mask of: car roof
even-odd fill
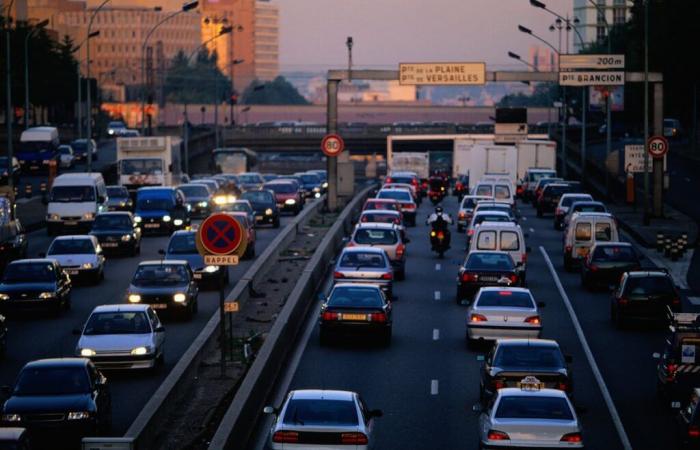
[[[667,271],[661,270],[656,270],[650,269],[652,270],[645,270],[631,271],[627,272],[628,276],[636,278],[641,277],[650,277],[657,276],[670,277],[670,275]]]
[[[492,286],[488,287],[482,287],[479,291],[490,292],[497,292],[506,291],[523,293],[527,293],[532,295],[530,289],[522,287],[505,287]]]
[[[153,265],[188,265],[188,262],[184,260],[180,260],[174,259],[172,260],[151,260],[143,261],[139,263],[139,268],[140,266]]]
[[[365,201],[367,202],[371,202],[369,201],[376,202],[394,202],[398,203],[398,200],[394,199],[388,199],[374,198],[370,198]]]
[[[374,247],[357,246],[355,247],[345,247],[341,253],[372,253],[383,254],[386,252],[382,248]]]
[[[525,345],[532,346],[536,346],[559,347],[559,343],[555,340],[547,339],[514,339],[511,338],[507,339],[496,339],[496,346]]]
[[[600,205],[604,207],[606,206],[603,202],[594,200],[580,200],[573,203],[572,202],[572,207],[579,204],[584,205]],[[563,194],[566,195],[570,195],[568,194]]]
[[[297,180],[280,178],[281,179],[274,179],[266,182],[265,185],[282,184],[293,184]]]
[[[195,233],[197,232],[194,230],[178,230],[173,233],[172,232],[171,238],[175,236],[182,235],[196,234]]]
[[[176,188],[174,187],[162,186],[145,186],[147,187],[142,187],[138,188],[137,193],[142,192],[156,193],[159,192],[171,192],[176,190]]]
[[[58,236],[54,238],[55,241],[62,240],[89,240],[93,241],[95,239],[94,236],[90,235],[65,235],[61,236]]]
[[[373,228],[388,229],[395,230],[395,224],[381,223],[369,222],[365,222],[363,223],[358,223],[357,227],[358,229],[367,228]]]
[[[502,255],[506,256],[512,260],[511,256],[510,256],[509,252],[505,251],[491,250],[472,250],[474,251],[469,251],[467,255],[466,256],[468,257],[473,254],[495,254]]]
[[[130,217],[134,215],[131,212],[127,211],[107,211],[99,213],[98,212],[97,216],[126,216]]]
[[[498,394],[501,398],[505,396],[512,396],[535,397],[553,397],[562,398],[566,399],[566,392],[561,390],[548,388],[544,388],[537,390],[525,390],[518,388],[503,388],[498,390]],[[546,419],[538,419],[541,420],[548,420]]]
[[[594,243],[593,247],[597,248],[598,247],[627,247],[632,248],[632,244],[628,242],[617,241],[615,242],[598,242]]]
[[[493,215],[509,217],[511,216],[507,213],[502,211],[487,210],[485,211],[477,211],[474,216],[481,215]]]
[[[84,358],[48,358],[46,359],[41,359],[32,361],[27,363],[24,367],[26,368],[49,367],[64,366],[79,367],[83,367],[88,364],[89,360]]]
[[[478,224],[479,230],[483,230],[489,228],[516,228],[522,232],[522,228],[514,222],[494,222],[486,221]]]
[[[553,187],[567,187],[571,185],[567,183],[555,182],[557,183],[550,183],[545,186],[545,190],[546,189]]]
[[[290,392],[290,398],[293,399],[320,400],[341,400],[350,401],[354,399],[355,393],[350,391],[332,390],[304,389],[306,390],[295,390]]]
[[[572,197],[588,197],[592,199],[592,197],[590,194],[584,193],[564,193],[562,196],[562,198],[567,197],[567,198]]]
[[[105,305],[100,305],[94,308],[92,313],[111,312],[137,312],[141,311],[145,312],[149,308],[149,304],[109,304]]]
[[[57,261],[53,258],[28,258],[24,259],[21,259],[10,262],[9,264],[35,263],[53,263]]]
[[[607,212],[596,212],[580,211],[576,211],[572,220],[582,220],[588,218],[598,218],[614,220],[613,215]]]
[[[400,211],[392,210],[381,209],[377,210],[373,209],[368,209],[361,212],[361,215],[373,213],[376,214],[387,214],[391,215],[400,216],[401,212]]]

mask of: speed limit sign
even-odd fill
[[[666,154],[668,152],[669,146],[668,140],[662,136],[653,136],[649,138],[647,143],[648,147],[648,151],[650,155],[654,158],[663,158]]]
[[[344,142],[342,138],[338,135],[334,134],[329,134],[324,137],[321,144],[321,148],[324,154],[330,157],[334,157],[340,154],[344,149]]]

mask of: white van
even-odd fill
[[[501,251],[509,253],[520,272],[520,279],[524,282],[526,278],[526,266],[528,257],[527,253],[529,249],[525,246],[525,237],[520,226],[512,222],[483,222],[475,227],[474,233],[470,242],[469,251]]]
[[[563,259],[565,270],[570,271],[579,266],[582,261],[588,254],[592,246],[598,242],[619,242],[619,236],[617,223],[613,216],[608,213],[575,213],[571,219],[564,238]]]
[[[90,231],[96,214],[107,210],[107,192],[104,180],[100,173],[71,173],[58,176],[54,181],[48,198],[47,217],[47,232],[50,236],[67,229],[74,234],[77,230]]]
[[[515,193],[510,182],[488,181],[480,181],[473,190],[472,195],[493,197],[494,200],[508,202],[513,209],[515,205],[514,197]]]

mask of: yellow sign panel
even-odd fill
[[[224,266],[231,265],[237,265],[239,262],[239,255],[214,255],[206,254],[203,258],[206,265]]]
[[[464,63],[456,62],[454,63],[401,63],[399,66],[399,81],[401,85],[481,85],[485,84],[486,78],[486,68],[485,63]]]
[[[225,302],[224,305],[224,312],[229,313],[238,312],[239,310],[239,303],[236,301],[232,302]]]

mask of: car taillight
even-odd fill
[[[381,275],[381,279],[388,280],[392,280],[393,278],[393,273],[389,272]]]
[[[497,441],[510,440],[508,434],[497,430],[489,430],[487,437],[488,440],[495,440]]]
[[[344,274],[342,272],[334,271],[334,278],[336,279],[340,278],[344,278]]]
[[[458,218],[463,219],[466,217],[466,212],[464,211],[459,211],[458,216]]]
[[[676,364],[669,363],[666,367],[667,374],[666,377],[667,381],[673,381],[675,378],[675,374],[677,369],[677,365]]]
[[[396,254],[397,258],[402,258],[404,254],[405,250],[405,245],[403,244],[399,244],[396,249]]]
[[[368,221],[368,217],[367,216],[363,216],[361,219],[362,222],[366,222]]]
[[[565,381],[559,381],[557,384],[557,388],[558,390],[567,391],[569,388],[569,386],[567,382]]]
[[[323,321],[331,321],[338,320],[339,316],[339,314],[335,312],[329,311],[324,311],[321,317]]]
[[[487,318],[483,315],[475,313],[472,313],[470,317],[470,322],[486,322],[487,320]]]
[[[629,299],[625,297],[620,297],[618,300],[618,305],[621,306],[627,306],[629,303]]]
[[[700,438],[700,427],[697,425],[689,425],[687,433],[688,433],[688,437],[693,438],[695,439]]]
[[[468,237],[469,236],[473,236],[474,232],[474,231],[475,230],[470,228],[467,232]]]
[[[524,322],[527,323],[534,325],[538,325],[542,322],[540,322],[540,317],[538,316],[530,316],[525,319]]]
[[[560,215],[562,214],[562,210],[560,208],[556,208],[555,213],[555,215]]]
[[[390,177],[386,177],[385,182],[383,183],[387,184],[392,183],[392,178]]]
[[[563,442],[574,443],[578,443],[582,442],[582,437],[581,433],[577,432],[573,432],[575,433],[568,433],[562,436],[561,440],[559,441]]]
[[[299,437],[298,432],[294,431],[278,431],[273,434],[272,441],[276,443],[298,443]]]
[[[565,245],[565,251],[566,253],[570,253],[572,250],[572,246],[567,245],[566,247]]]
[[[388,319],[386,313],[382,312],[380,313],[373,313],[369,314],[370,318],[369,316],[371,322],[382,323],[386,323]]]
[[[518,282],[518,276],[514,274],[512,274],[508,276],[509,281],[510,279],[511,284],[514,284]]]
[[[349,241],[346,245],[346,247],[353,247],[356,245],[351,241]]]
[[[495,380],[492,380],[491,385],[494,390],[498,390],[503,388],[505,387],[505,383],[504,380],[497,379],[493,379]]]
[[[406,209],[411,210],[412,210],[416,209],[416,205],[413,203],[405,203],[401,205]]]
[[[461,279],[464,282],[473,282],[477,281],[478,277],[476,274],[468,273],[466,272],[462,274]]]
[[[528,258],[528,254],[526,252],[522,254],[522,262],[523,264],[527,262]]]
[[[461,182],[457,182],[455,185],[455,189],[460,190],[461,190],[463,186]]]
[[[681,302],[680,298],[676,298],[678,297],[674,298],[673,298],[671,302],[674,305],[680,305],[681,303]]]
[[[420,186],[419,185],[419,183],[417,179],[412,179],[411,182],[412,185],[416,187]]]
[[[358,432],[351,433],[341,433],[341,444],[349,444],[364,445],[368,444],[368,439],[366,435],[362,433]]]
[[[521,195],[524,191],[524,187],[522,186],[517,186],[516,189],[516,194]]]
[[[400,219],[397,218],[393,220],[393,223],[397,225],[400,225],[401,222]]]

